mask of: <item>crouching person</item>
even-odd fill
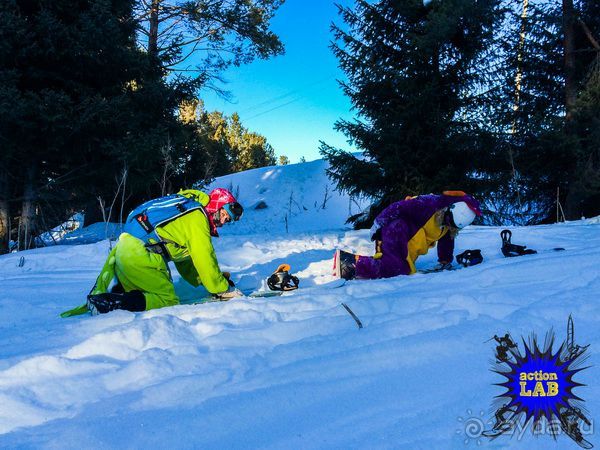
[[[186,281],[195,287],[202,285],[211,293],[218,294],[224,298],[240,295],[229,278],[229,274],[220,271],[211,238],[218,237],[217,228],[231,221],[238,221],[244,212],[242,207],[228,190],[219,188],[209,194],[196,190],[185,190],[178,193],[146,202],[130,213],[117,243],[109,255],[88,298],[87,304],[63,313],[63,317],[89,312],[93,314],[104,313],[117,309],[133,311],[142,311],[179,304],[167,262],[173,261],[177,270]]]
[[[410,275],[416,272],[415,263],[418,257],[425,254],[437,244],[439,269],[450,268],[454,257],[454,241],[460,230],[473,222],[476,216],[481,214],[478,201],[461,191],[446,191],[441,195],[430,194],[413,197],[391,204],[378,215],[370,232],[371,238],[377,244],[374,256],[361,256],[338,250],[334,256],[334,272],[338,277],[348,279],[361,278],[365,279],[386,278],[401,275]]]

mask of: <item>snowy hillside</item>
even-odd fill
[[[223,228],[215,246],[222,270],[230,270],[238,283],[247,288],[268,276],[280,263],[287,262],[301,279],[301,289],[280,297],[172,307],[140,313],[121,311],[94,317],[59,318],[59,313],[83,302],[108,252],[108,242],[44,248],[0,257],[0,448],[107,448],[365,448],[448,449],[481,448],[579,449],[564,435],[554,441],[550,436],[489,439],[468,434],[466,425],[476,419],[489,420],[492,398],[501,392],[498,376],[489,370],[494,348],[486,340],[509,331],[516,338],[535,332],[542,336],[552,328],[563,341],[569,314],[574,316],[577,343],[590,344],[590,367],[575,378],[586,385],[574,391],[585,400],[589,418],[600,418],[600,364],[596,355],[600,344],[600,219],[547,226],[513,228],[513,241],[540,250],[561,246],[565,252],[548,252],[507,259],[500,254],[499,227],[468,227],[458,238],[456,252],[480,247],[485,259],[484,264],[451,272],[369,281],[352,281],[335,290],[319,286],[331,280],[331,256],[336,247],[371,255],[373,250],[366,231],[351,231],[343,226],[350,200],[333,193],[323,210],[322,161],[292,166],[260,169],[218,180],[220,185],[238,190],[240,201],[248,206],[264,200],[268,209],[250,210],[241,222]],[[205,295],[203,288],[194,289],[176,277],[176,290],[188,303]],[[420,269],[435,265],[435,250],[417,261]],[[340,303],[349,305],[365,326],[361,331]],[[593,434],[585,437],[598,446],[600,440]],[[285,214],[291,232],[285,231]]]
[[[361,212],[370,203],[364,199],[351,197],[335,190],[334,185],[326,174],[327,164],[323,159],[309,162],[280,166],[266,167],[220,177],[203,190],[207,192],[217,187],[228,188],[245,208],[243,220],[233,225],[227,225],[223,234],[236,235],[280,233],[296,233],[310,231],[352,228],[344,223],[349,216]],[[62,244],[71,244],[92,243],[109,236],[117,237],[120,231],[118,224],[98,223],[65,235],[55,233],[54,240],[46,235],[44,240],[49,246],[58,241]]]
[[[283,166],[277,166],[261,168],[217,178],[207,190],[217,187],[227,187],[245,208],[244,220],[227,230],[228,234],[279,233],[287,231],[291,233],[342,228],[348,216],[362,211],[370,203],[346,196],[335,191],[334,184],[327,177],[325,171],[328,165],[323,159],[309,162]]]

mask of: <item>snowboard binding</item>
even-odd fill
[[[502,246],[501,251],[505,257],[513,257],[525,255],[530,254],[536,254],[538,251],[531,249],[527,249],[526,246],[518,245],[511,243],[512,233],[510,230],[506,229],[500,233],[502,240]]]
[[[289,273],[290,267],[288,264],[281,264],[277,269],[267,280],[267,284],[269,288],[274,291],[289,291],[297,289],[299,285],[299,279],[295,276]]]
[[[474,266],[483,262],[483,257],[480,249],[475,249],[473,250],[467,250],[460,254],[456,256],[456,262],[464,267]]]

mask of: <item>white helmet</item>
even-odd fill
[[[449,208],[451,223],[457,228],[461,229],[471,224],[476,217],[476,213],[468,206],[466,202],[462,201],[451,204]]]

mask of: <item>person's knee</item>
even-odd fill
[[[409,275],[411,272],[410,268],[406,260],[402,259],[400,255],[390,255],[386,256],[381,259],[380,272],[380,278],[388,278],[397,276],[402,275]]]

